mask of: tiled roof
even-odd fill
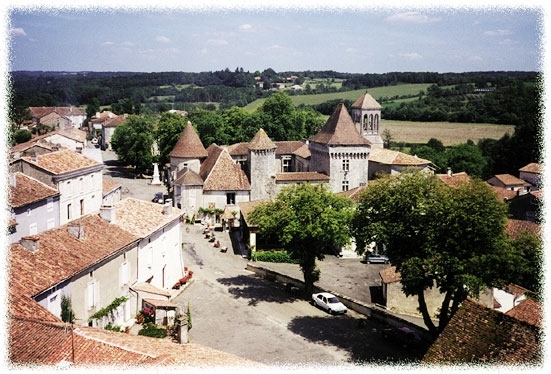
[[[364,190],[365,190],[366,186],[360,186],[346,191],[338,192],[337,195],[343,196],[348,198],[356,202],[360,201],[359,200],[359,197]]]
[[[92,159],[74,151],[66,149],[37,156],[36,161],[33,161],[31,157],[23,157],[24,160],[56,175],[78,170],[89,167],[98,166],[102,166],[102,164]]]
[[[368,110],[379,110],[383,107],[370,95],[367,92],[358,99],[356,101],[351,107],[354,108],[358,108]]]
[[[382,269],[379,273],[384,284],[385,283],[386,284],[398,282],[401,280],[401,275],[400,273],[396,271],[396,266],[392,266]]]
[[[512,219],[508,219],[505,229],[505,231],[511,238],[515,239],[519,239],[522,233],[528,233],[538,235],[538,236],[542,234],[542,230],[541,225],[537,224],[537,223],[525,220]]]
[[[10,185],[8,192],[8,198],[9,206],[16,208],[20,207],[55,196],[59,194],[57,190],[50,187],[41,182],[22,173],[18,172],[13,175],[15,179],[15,186]]]
[[[34,253],[17,243],[11,244],[9,257],[10,265],[9,279],[11,285],[19,285],[23,282],[26,295],[33,296],[72,276],[82,270],[138,239],[136,236],[121,228],[110,224],[94,213],[80,218],[58,228],[44,232],[32,238],[38,245],[38,250]],[[83,227],[83,236],[78,238],[69,232],[69,227],[79,226]],[[108,232],[109,240],[104,240]]]
[[[274,149],[278,146],[269,138],[265,131],[261,127],[257,132],[253,138],[248,144],[248,149],[253,150],[269,150]]]
[[[544,165],[540,163],[530,163],[525,166],[519,169],[520,172],[527,172],[537,174],[542,174]]]
[[[83,143],[85,142],[87,137],[87,133],[85,131],[75,128],[70,128],[68,129],[59,129],[53,132],[48,133],[44,134],[44,138],[48,138],[56,134],[63,136],[69,139],[77,141]]]
[[[517,191],[512,190],[501,187],[489,185],[496,194],[500,200],[509,200],[515,198],[517,195]]]
[[[287,172],[285,173],[276,173],[276,180],[281,182],[288,181],[294,181],[292,182],[301,181],[329,181],[330,177],[325,174],[320,173],[316,172]]]
[[[238,143],[234,144],[228,146],[228,152],[233,156],[247,156],[249,151],[248,144],[250,143],[243,142],[242,143]]]
[[[343,103],[340,103],[320,131],[309,139],[311,141],[323,144],[334,145],[348,145],[352,146],[363,145],[369,145],[372,143],[360,135],[357,130],[351,117]]]
[[[169,155],[170,157],[189,158],[204,158],[208,156],[207,152],[196,131],[191,122],[188,122],[176,144],[172,150]]]
[[[518,320],[506,314],[488,308],[468,298],[462,305],[424,356],[423,362],[429,364],[464,364],[489,363],[503,365],[528,364],[541,364],[542,357],[542,343],[541,330],[535,326]]]
[[[487,183],[494,184],[494,179],[496,180],[505,186],[524,186],[528,185],[529,186],[530,184],[521,179],[509,174],[497,174],[499,175],[495,175],[487,181],[489,182]]]
[[[34,138],[27,142],[23,143],[17,144],[10,148],[10,153],[22,152],[28,150],[33,147],[40,147],[45,149],[49,151],[53,151],[60,147],[50,142],[45,139],[42,136]]]
[[[108,118],[103,122],[103,126],[106,127],[116,127],[125,122],[126,122],[127,118],[127,117],[123,115],[120,115],[113,118]]]
[[[530,324],[538,327],[543,329],[543,313],[542,304],[531,298],[527,298],[521,302],[505,313],[508,315],[518,320],[523,321]]]
[[[200,167],[200,175],[204,181],[203,191],[239,191],[250,190],[250,183],[244,171],[233,160],[227,150],[212,143],[208,150],[209,155]]]
[[[185,168],[178,171],[175,178],[174,184],[180,185],[193,186],[203,186],[203,180],[199,174],[188,168]]]
[[[301,141],[275,141],[274,143],[276,146],[276,157],[277,155],[288,154],[292,154],[302,147],[305,143]]]
[[[238,203],[239,208],[242,216],[246,223],[248,224],[248,216],[249,214],[255,207],[265,203],[267,203],[271,200],[254,200],[256,201],[242,202]]]
[[[102,186],[102,190],[104,195],[120,187],[122,187],[121,183],[118,182],[110,178],[105,178],[104,176]]]
[[[94,367],[98,369],[109,365],[111,370],[119,368],[132,369],[140,371],[150,369],[155,371],[179,368],[235,366],[234,367],[259,367],[263,365],[239,357],[204,346],[191,343],[183,345],[175,343],[168,339],[161,339],[127,334],[95,328],[80,326],[71,327],[61,322],[48,322],[26,319],[13,318],[10,322],[9,351],[9,359],[13,364],[31,369],[34,365],[58,365],[69,364],[84,367]],[[45,368],[36,366],[35,369]]]
[[[305,159],[307,159],[311,157],[311,153],[309,149],[308,144],[304,144],[294,152],[295,155],[301,157]]]
[[[430,164],[431,161],[397,151],[384,148],[372,148],[369,157],[369,161],[390,165],[409,165],[413,166],[426,165]]]
[[[451,175],[447,174],[437,174],[437,177],[442,181],[449,186],[454,187],[458,187],[463,184],[466,183],[470,182],[471,179],[469,175],[465,172],[461,172],[457,173],[452,173]]]
[[[163,213],[166,209],[164,205],[129,197],[114,204],[116,211],[116,226],[121,228],[138,237],[143,238],[149,235],[153,232],[173,221],[178,219],[183,215],[183,211],[175,207],[170,207],[168,215]]]
[[[72,116],[77,115],[82,116],[86,116],[85,112],[78,108],[70,106],[72,107],[29,107],[29,110],[32,117],[40,118],[53,112],[54,112],[62,116]]]

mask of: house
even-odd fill
[[[541,182],[541,178],[544,168],[544,164],[540,163],[530,163],[525,166],[519,169],[519,179],[523,180],[529,183],[533,186],[533,189],[539,189]]]
[[[44,154],[25,156],[11,162],[10,168],[11,172],[21,172],[59,191],[60,195],[60,212],[59,223],[64,224],[72,220],[100,209],[103,195],[102,190],[102,177],[103,163],[97,161],[68,149],[64,149]]]
[[[70,106],[71,107],[29,107],[29,112],[32,118],[33,125],[41,124],[43,120],[47,120],[52,118],[52,113],[55,113],[57,116],[66,118],[70,124],[73,128],[81,128],[83,123],[86,118],[86,113],[78,108]]]
[[[9,304],[6,337],[7,357],[7,366],[14,370],[20,369],[24,370],[41,369],[93,368],[108,367],[112,369],[118,368],[157,367],[180,367],[184,366],[188,368],[212,366],[239,367],[261,367],[261,365],[239,357],[191,342],[186,344],[177,344],[169,340],[133,335],[80,325],[69,325],[24,294],[26,289],[24,283],[10,284],[9,293]]]
[[[523,312],[511,311],[505,314],[487,307],[471,299],[466,299],[451,320],[425,354],[422,361],[424,364],[455,365],[494,364],[515,367],[519,365],[541,365],[543,358],[543,333],[541,325],[532,323],[532,319],[523,318]],[[532,299],[523,311],[529,310],[532,314],[538,310],[530,308],[535,305]],[[541,317],[535,319],[541,321]],[[517,306],[523,305],[526,301]]]
[[[34,153],[38,155],[62,149],[69,149],[80,153],[87,145],[86,133],[81,130],[73,128],[69,129],[60,129],[38,136],[36,136],[27,142],[18,144],[10,148],[10,160],[14,160],[25,156],[29,156]]]
[[[103,179],[102,190],[103,194],[102,201],[102,206],[111,206],[121,200],[122,186],[121,184],[117,182],[110,178],[104,177]]]
[[[525,194],[514,196],[508,200],[509,211],[513,219],[525,220],[538,223],[542,222],[543,214],[543,190],[534,190]]]
[[[431,173],[434,171],[430,168],[431,161],[397,151],[383,148],[372,148],[369,158],[369,179],[375,179],[378,173],[383,173],[392,175],[399,174],[405,170],[405,169],[413,167]]]
[[[111,140],[116,128],[120,125],[126,122],[128,116],[124,115],[120,115],[113,118],[108,118],[102,122],[101,127],[101,136],[100,145],[102,149],[106,150],[112,149],[111,144]]]
[[[493,186],[502,188],[517,192],[519,195],[528,192],[532,185],[529,183],[521,179],[509,174],[499,174],[494,176],[487,180],[488,183]]]
[[[99,213],[92,213],[54,229],[32,236],[24,236],[10,247],[10,284],[21,284],[23,295],[32,299],[56,316],[60,316],[62,295],[70,297],[75,314],[77,324],[103,327],[109,323],[120,326],[132,325],[137,312],[146,298],[167,302],[174,283],[184,276],[184,265],[181,256],[181,243],[180,220],[182,212],[168,205],[164,205],[128,198],[110,206],[102,207]],[[108,316],[92,317],[119,297],[129,298]]]
[[[14,242],[19,241],[22,237],[36,235],[41,232],[49,230],[59,226],[60,214],[60,195],[57,190],[41,182],[22,173],[18,172],[9,175],[8,204],[10,211],[10,218],[14,221],[11,230],[9,230],[9,238],[10,242]]]

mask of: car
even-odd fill
[[[152,202],[161,203],[163,203],[163,193],[161,192],[157,192],[152,200]]]
[[[387,256],[383,255],[375,254],[370,254],[372,255],[368,255],[366,260],[368,264],[377,263],[381,263],[386,264],[389,262],[389,258]]]
[[[312,299],[311,303],[316,306],[320,307],[320,308],[325,310],[331,314],[342,314],[347,313],[347,307],[339,301],[337,297],[330,293],[324,292],[319,293],[312,294]]]

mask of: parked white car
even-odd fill
[[[325,292],[320,293],[312,294],[312,299],[311,303],[325,310],[331,314],[343,314],[347,312],[347,307],[340,302],[337,297],[332,294]]]

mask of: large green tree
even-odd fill
[[[183,130],[187,123],[188,119],[179,114],[166,112],[162,114],[156,129],[156,136],[159,153],[159,164],[164,165],[170,161],[169,155],[177,142]]]
[[[336,195],[323,184],[302,184],[286,187],[282,189],[274,200],[257,206],[250,214],[250,222],[258,226],[260,235],[275,237],[292,258],[297,260],[304,275],[305,287],[305,297],[310,297],[315,282],[319,280],[319,271],[316,267],[316,260],[323,260],[326,253],[337,247],[345,246],[350,240],[349,222],[352,216],[352,201],[344,197]]]
[[[477,297],[481,291],[487,287],[502,285],[507,282],[515,261],[514,251],[504,232],[508,209],[484,181],[474,179],[457,187],[450,187],[433,175],[415,170],[408,170],[396,176],[384,176],[368,186],[361,195],[352,225],[352,229],[359,253],[364,253],[367,244],[374,242],[384,245],[391,263],[401,275],[402,289],[407,296],[417,296],[424,322],[433,335],[437,336],[447,324],[462,302],[468,297]],[[444,295],[436,326],[429,314],[423,291],[435,287]]]
[[[127,120],[116,128],[111,139],[112,148],[116,152],[119,162],[125,165],[134,166],[136,175],[148,169],[151,169],[154,161],[153,152],[153,147],[155,135],[156,120],[148,116],[143,116],[130,115]]]

